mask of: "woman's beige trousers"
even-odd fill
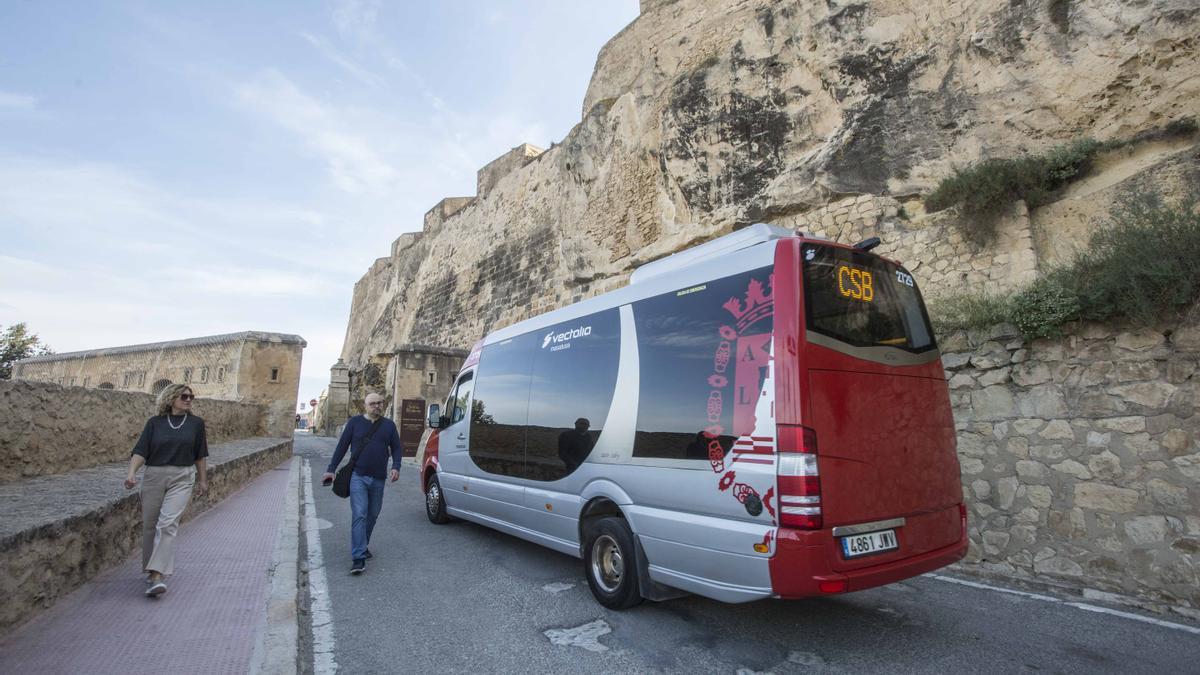
[[[181,518],[189,502],[194,483],[196,470],[194,466],[146,466],[141,491],[143,522],[143,569],[148,572],[155,571],[165,575],[173,574],[175,540]]]

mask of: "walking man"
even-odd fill
[[[351,532],[351,574],[358,575],[364,571],[366,560],[373,557],[368,547],[372,531],[381,509],[389,454],[392,460],[390,479],[393,483],[398,480],[402,451],[398,430],[392,420],[383,417],[384,397],[377,393],[370,393],[364,400],[366,414],[352,417],[347,423],[323,478],[326,484],[332,482],[336,470],[349,447],[353,464],[349,498],[352,513]]]

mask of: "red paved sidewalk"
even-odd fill
[[[292,461],[288,460],[180,528],[174,575],[167,579],[169,591],[157,600],[145,597],[140,552],[114,569],[106,571],[0,641],[0,673],[244,673],[249,669],[257,634],[263,629],[270,586],[269,572]]]

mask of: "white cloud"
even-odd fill
[[[243,296],[247,294],[259,296],[292,296],[307,298],[334,290],[325,287],[321,279],[312,275],[283,271],[222,265],[216,267],[191,270],[182,281],[187,290],[199,294],[215,294],[231,296]]]
[[[167,340],[249,330],[297,333],[309,341],[302,378],[302,396],[315,396],[328,380],[328,370],[340,354],[352,286],[371,258],[370,246],[384,246],[375,233],[367,244],[339,219],[307,206],[259,199],[225,199],[197,196],[166,189],[122,167],[92,162],[60,162],[0,154],[0,230],[10,244],[0,256],[0,325],[23,321],[50,346],[60,352]]]
[[[360,82],[375,89],[383,88],[384,83],[383,79],[362,66],[338,50],[327,40],[307,32],[300,32],[299,36],[312,45],[326,58],[337,65]]]
[[[238,100],[244,106],[301,138],[308,150],[325,162],[331,178],[338,188],[349,193],[384,193],[395,188],[399,178],[399,171],[374,149],[381,139],[360,133],[361,127],[344,111],[322,103],[306,95],[292,82],[277,70],[270,70],[257,80],[237,87]]]
[[[334,0],[332,13],[334,22],[340,33],[348,37],[369,38],[374,37],[379,8],[381,3],[377,0]]]
[[[16,93],[12,92],[0,91],[0,109],[7,108],[23,110],[31,110],[36,107],[38,101],[36,97],[29,95]]]

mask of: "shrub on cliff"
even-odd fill
[[[1008,306],[1008,321],[1014,325],[1028,338],[1060,336],[1064,325],[1079,318],[1080,308],[1079,298],[1068,275],[1059,273],[1040,278],[1027,288],[1013,295]]]
[[[964,294],[946,297],[931,304],[931,316],[939,333],[965,328],[979,328],[1008,322],[1018,327],[1026,338],[1059,336],[1064,325],[1074,321],[1124,319],[1143,324],[1151,323],[1165,311],[1178,310],[1200,299],[1200,192],[1190,195],[1173,205],[1164,204],[1159,196],[1139,193],[1124,197],[1095,232],[1086,248],[1076,254],[1071,263],[1044,275],[1027,288],[1008,295]]]
[[[990,326],[1008,322],[1010,314],[1009,307],[1011,296],[982,293],[961,293],[944,296],[930,303],[929,312],[935,331],[941,335],[954,330]]]
[[[1194,117],[1173,120],[1163,126],[1144,130],[1133,137],[1102,142],[1089,138],[1082,138],[1065,145],[1056,146],[1044,154],[1011,159],[989,159],[966,169],[957,170],[924,199],[926,210],[932,212],[954,207],[958,208],[957,227],[969,241],[981,247],[994,239],[997,219],[1017,201],[1022,199],[1031,209],[1050,202],[1059,191],[1073,181],[1087,175],[1098,153],[1143,143],[1192,136],[1200,129]]]
[[[1097,152],[1111,146],[1089,138],[1084,138],[1067,145],[1058,146],[1043,155],[1011,159],[991,159],[969,168],[956,171],[954,175],[943,180],[924,201],[926,209],[931,212],[958,206],[958,225],[965,238],[977,245],[985,245],[994,239],[996,220],[1018,200],[1023,200],[1030,208],[1046,203],[1050,197],[1069,182],[1087,173]]]
[[[1200,203],[1200,194],[1192,194],[1175,205],[1165,205],[1157,195],[1139,194],[1130,196],[1117,205],[1104,225],[1094,234],[1088,247],[1077,254],[1070,268],[1079,302],[1081,319],[1101,320],[1114,317],[1126,317],[1140,323],[1150,323],[1164,310],[1178,309],[1200,297]]]

